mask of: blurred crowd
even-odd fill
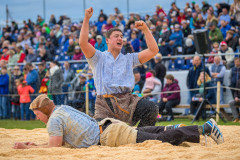
[[[158,44],[160,53],[147,63],[138,67],[134,71],[136,85],[132,93],[141,95],[141,93],[150,94],[150,93],[173,90],[179,90],[178,80],[171,75],[166,75],[167,70],[176,70],[189,69],[189,73],[187,79],[187,87],[190,89],[201,87],[201,83],[197,82],[200,77],[202,69],[202,61],[205,61],[207,65],[207,73],[211,80],[212,85],[216,85],[217,80],[223,84],[223,79],[226,68],[231,70],[231,87],[235,88],[239,77],[239,72],[238,55],[224,55],[224,53],[239,53],[240,33],[239,29],[240,23],[240,0],[234,0],[234,4],[218,3],[213,6],[204,1],[200,4],[194,2],[186,3],[185,8],[179,9],[174,1],[167,12],[158,4],[153,15],[140,16],[140,14],[130,13],[126,18],[117,7],[113,10],[116,12],[112,15],[107,15],[101,9],[97,21],[90,23],[90,27],[88,41],[97,49],[104,52],[108,49],[105,36],[107,31],[112,28],[118,28],[124,32],[122,54],[138,52],[147,48],[145,38],[143,33],[134,27],[135,21],[142,20],[146,22]],[[85,63],[74,62],[70,60],[86,60],[78,43],[82,22],[73,22],[69,16],[60,16],[57,21],[56,16],[52,15],[48,22],[39,15],[34,23],[30,18],[20,26],[13,20],[10,25],[3,27],[0,37],[0,56],[1,77],[0,83],[5,83],[0,85],[0,118],[10,118],[12,112],[17,113],[14,117],[24,119],[23,115],[27,115],[27,119],[33,118],[30,111],[26,112],[29,104],[36,94],[41,93],[48,93],[57,104],[67,103],[73,106],[83,106],[85,102],[85,93],[80,92],[85,90],[87,84],[91,90],[90,99],[92,98],[90,105],[91,114],[94,114],[94,105],[95,93],[94,82],[92,76],[91,69],[85,74],[80,74],[77,83],[74,87],[75,94],[73,99],[68,99],[68,94],[63,94],[63,92],[68,92],[71,87],[69,84],[76,76],[76,71],[85,68]],[[194,57],[196,51],[193,33],[197,29],[207,29],[211,45],[211,52],[212,56],[208,57],[204,60],[197,56]],[[159,113],[165,108],[170,108],[180,103],[180,94],[164,94],[160,95],[147,96],[153,101],[160,105]],[[195,92],[189,92],[189,104],[197,97]],[[182,58],[172,58],[173,55],[193,55]],[[172,112],[170,109],[168,111],[170,119],[173,119]],[[169,95],[176,101],[166,104],[173,99],[168,99]],[[20,97],[14,96],[3,96],[8,94],[15,95],[20,95]],[[58,61],[66,61],[59,65]],[[28,95],[28,97],[21,97],[21,95]],[[194,114],[194,109],[190,112]],[[171,84],[175,85],[171,88]]]

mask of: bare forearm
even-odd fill
[[[81,48],[85,43],[85,46],[88,42],[89,27],[89,18],[86,18],[85,16],[81,30],[80,35],[79,42]]]
[[[158,46],[156,42],[156,41],[148,28],[147,27],[144,31],[143,29],[143,32],[145,36],[148,49],[152,52],[153,55],[152,56],[156,55],[158,52],[159,51]]]

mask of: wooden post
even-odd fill
[[[85,98],[86,104],[86,108],[85,106],[86,110],[86,114],[89,115],[89,86],[87,82],[86,87],[86,100]]]
[[[217,113],[220,113],[220,90],[221,84],[219,80],[217,83],[217,104],[216,109]],[[219,116],[220,115],[216,114],[216,121],[219,122]]]

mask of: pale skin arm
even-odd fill
[[[92,58],[94,55],[96,51],[94,47],[89,43],[88,42],[89,26],[89,21],[91,17],[93,14],[93,9],[92,7],[85,10],[85,16],[83,22],[83,23],[80,34],[79,43],[80,47],[82,50],[86,58]]]
[[[149,29],[145,23],[146,22],[141,21],[137,21],[136,23],[135,21],[135,27],[138,29],[142,30],[143,34],[145,35],[147,46],[148,48],[140,52],[138,56],[140,63],[142,64],[148,61],[154,57],[159,51],[158,46],[154,38]]]
[[[13,147],[15,149],[22,149],[37,148],[44,148],[57,147],[61,147],[63,144],[63,137],[61,136],[52,136],[50,137],[49,138],[49,142],[44,144],[38,145],[34,143],[30,142],[24,142],[26,143],[20,142],[16,142]]]

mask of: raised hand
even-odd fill
[[[136,21],[135,24],[135,28],[136,28],[143,31],[144,30],[146,30],[148,28],[145,22],[140,20],[141,21]]]
[[[90,19],[93,14],[93,8],[91,7],[85,10],[85,17],[89,19]]]

